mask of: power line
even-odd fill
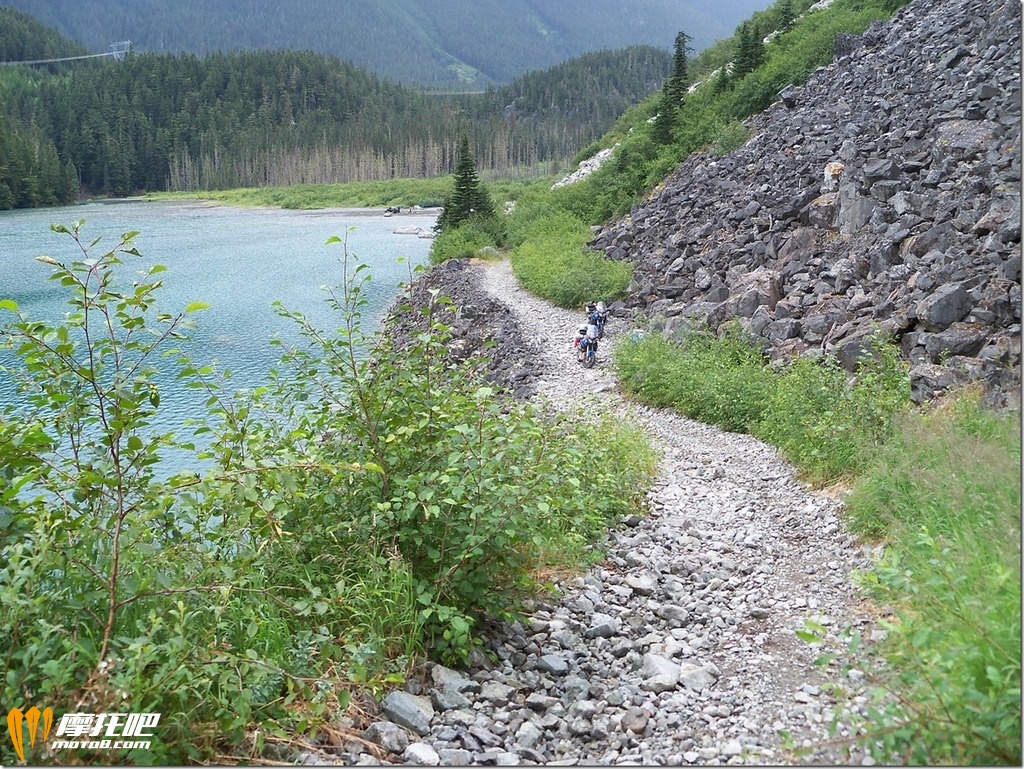
[[[6,61],[0,62],[1,66],[28,65],[43,64],[106,57],[112,57],[118,61],[122,60],[131,52],[131,41],[122,41],[117,43],[112,44],[107,52],[103,53],[66,57],[19,61]]]

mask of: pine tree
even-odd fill
[[[468,137],[464,135],[461,139],[455,173],[455,185],[453,193],[445,200],[443,210],[434,228],[437,232],[450,227],[455,227],[473,217],[491,218],[495,216],[495,208],[490,196],[480,183],[476,171],[474,159],[470,151]]]
[[[796,17],[795,11],[791,0],[779,0],[776,8],[779,15],[779,19],[777,29],[780,33],[784,33],[793,27]]]
[[[728,65],[723,65],[719,69],[712,82],[713,93],[718,94],[722,93],[729,89],[732,84]]]
[[[668,144],[673,141],[673,130],[677,121],[679,110],[684,107],[689,84],[687,52],[687,44],[691,39],[685,32],[681,31],[676,34],[673,62],[673,71],[663,84],[658,113],[653,124],[653,136],[659,143]]]
[[[750,21],[744,21],[739,27],[737,35],[737,50],[732,75],[734,79],[738,80],[759,67],[763,61],[765,55],[763,41],[757,28]]]

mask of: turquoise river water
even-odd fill
[[[101,238],[92,255],[98,256],[115,246],[123,232],[139,231],[135,244],[142,258],[128,257],[118,273],[121,285],[130,284],[138,271],[154,264],[164,264],[163,285],[156,295],[159,311],[175,314],[192,301],[208,302],[211,308],[195,314],[197,325],[185,347],[197,364],[215,364],[232,372],[232,390],[259,386],[279,359],[281,349],[269,343],[275,335],[287,343],[300,341],[294,322],[279,317],[271,306],[275,300],[303,313],[320,328],[333,329],[341,319],[325,304],[323,286],[341,284],[343,245],[325,243],[332,235],[347,239],[349,255],[369,265],[373,278],[365,290],[364,322],[375,328],[409,276],[409,266],[426,263],[431,240],[411,234],[395,234],[396,228],[432,228],[434,216],[415,212],[385,217],[376,211],[355,209],[308,211],[236,208],[198,203],[128,201],[39,210],[0,212],[0,299],[13,299],[28,316],[56,320],[69,310],[66,289],[47,279],[53,268],[36,260],[42,254],[66,263],[83,256],[69,236],[52,232],[49,226],[83,220],[83,242]],[[179,431],[186,418],[203,414],[201,392],[180,387],[171,365],[158,381],[162,405],[153,429]],[[0,372],[0,406],[18,402],[18,394],[12,377]],[[17,360],[2,350],[0,363],[10,365]],[[12,319],[10,313],[0,309],[0,327]]]

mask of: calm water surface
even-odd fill
[[[83,220],[83,242],[101,238],[92,255],[99,256],[115,246],[123,232],[139,231],[135,244],[143,257],[127,257],[119,272],[119,284],[130,284],[137,272],[155,264],[164,264],[163,286],[156,294],[158,309],[175,315],[192,301],[206,301],[212,308],[195,314],[197,325],[185,347],[198,364],[214,363],[232,372],[233,390],[258,386],[279,359],[280,349],[269,344],[275,335],[287,343],[300,341],[294,323],[276,316],[271,304],[277,300],[303,313],[321,328],[335,329],[340,320],[324,303],[323,285],[337,286],[342,280],[342,244],[325,245],[330,236],[347,237],[349,254],[370,266],[373,278],[364,294],[369,303],[363,321],[375,329],[409,274],[409,265],[426,263],[431,240],[393,232],[396,228],[413,226],[429,230],[436,220],[429,214],[403,214],[385,217],[373,211],[347,209],[308,212],[233,208],[199,203],[141,202],[92,203],[57,209],[0,212],[0,299],[14,299],[27,316],[57,320],[69,310],[65,290],[47,279],[53,268],[34,259],[44,253],[65,264],[82,256],[69,236],[50,232],[50,225]],[[185,418],[202,413],[200,393],[178,387],[170,364],[161,385],[160,430],[178,430]],[[17,391],[8,375],[0,373],[0,406],[17,402]],[[10,314],[0,310],[0,325],[10,320]],[[8,365],[13,358],[2,353]]]

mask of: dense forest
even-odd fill
[[[89,0],[0,0],[0,4],[18,8],[96,51],[105,51],[110,43],[128,38],[140,52],[207,54],[237,50],[310,50],[347,60],[391,81],[437,89],[481,90],[488,85],[508,84],[527,72],[544,69],[591,51],[651,45],[668,51],[677,30],[687,28],[696,51],[731,33],[734,26],[753,12],[770,4],[767,0],[737,0],[724,4],[708,0],[581,0],[436,0],[426,3],[397,0],[181,0]]]
[[[562,164],[603,133],[625,109],[656,90],[672,66],[669,54],[648,45],[615,51],[595,52],[481,94],[432,95],[390,82],[352,64],[313,52],[249,51],[206,56],[135,53],[120,62],[108,59],[55,65],[57,71],[24,67],[0,67],[0,208],[46,205],[73,200],[80,186],[86,193],[122,196],[145,190],[184,190],[434,176],[453,171],[458,138],[467,133],[482,171]],[[20,45],[16,55],[36,57],[59,50],[41,30],[26,38],[40,40],[36,47]],[[21,16],[16,10],[0,8],[0,20]],[[11,58],[13,48],[0,50],[0,58]]]

